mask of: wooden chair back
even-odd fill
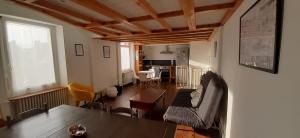
[[[6,123],[8,127],[9,127],[14,124],[18,122],[31,117],[39,114],[48,112],[49,108],[48,110],[48,104],[46,103],[44,103],[44,107],[42,108],[34,108],[20,113],[13,119],[9,116],[6,117]]]

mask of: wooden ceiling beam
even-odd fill
[[[235,3],[233,7],[229,9],[228,10],[225,14],[221,21],[221,25],[223,26],[230,18],[237,9],[241,4],[243,1],[244,0],[235,0]]]
[[[192,31],[187,30],[181,31],[165,32],[158,33],[146,34],[141,34],[127,35],[123,35],[115,37],[112,38],[121,38],[132,37],[140,37],[155,36],[162,36],[171,35],[182,34],[186,34],[201,33],[210,33],[214,30],[212,29],[199,30],[201,29]],[[108,36],[107,38],[111,38],[111,37]]]
[[[172,30],[171,26],[163,19],[159,18],[156,12],[149,3],[145,0],[135,0],[136,4],[138,5],[142,8],[154,19],[158,22],[159,22],[161,26],[165,28],[169,31],[171,32]]]
[[[123,33],[123,34],[132,35],[132,32],[131,32],[127,29],[121,26],[117,25],[110,25],[106,27],[108,27],[114,29]]]
[[[180,34],[166,35],[162,36],[158,35],[159,36],[155,35],[150,36],[134,37],[136,36],[130,37],[120,37],[122,38],[118,37],[103,37],[103,39],[106,39],[111,40],[109,39],[118,40],[132,39],[137,38],[181,38],[185,37],[186,38],[190,38],[200,36],[207,37],[211,36],[212,33],[210,32],[206,33],[202,33],[186,34]]]
[[[184,15],[186,21],[189,28],[189,30],[196,30],[196,19],[194,7],[194,0],[179,0],[179,2],[182,8]]]
[[[164,44],[188,44],[192,41],[207,41],[206,39],[203,39],[199,40],[175,40],[177,41],[171,40],[158,41],[148,40],[142,40],[136,41],[134,42],[147,43],[147,45],[151,45]],[[131,40],[130,42],[132,42]]]
[[[125,42],[130,41],[145,41],[150,40],[165,41],[196,41],[207,40],[210,38],[206,37],[197,37],[193,38],[185,38],[177,39],[179,38],[175,39],[171,38],[173,39],[133,39],[119,40],[107,40],[110,41]],[[104,40],[106,39],[101,39]]]
[[[131,26],[135,27],[145,33],[151,33],[151,31],[145,27],[140,24],[136,24],[129,22],[128,18],[125,16],[115,11],[103,4],[102,4],[95,0],[72,0],[73,2],[78,4],[82,6],[95,11],[96,12],[113,19],[119,22],[121,22]]]
[[[214,28],[219,27],[222,25],[219,23],[215,23],[213,24],[209,24],[197,25],[196,27],[198,30],[201,29]],[[180,27],[176,28],[172,28],[172,29],[174,32],[177,31],[184,31],[190,29],[187,27]],[[152,33],[155,33],[168,32],[167,30],[163,29],[155,29],[157,30],[152,30]],[[138,33],[136,32],[135,32],[133,33]]]
[[[110,30],[103,28],[91,28],[88,30],[96,30],[105,34],[109,36],[119,36],[120,34]]]
[[[217,4],[212,5],[204,6],[195,7],[195,12],[203,12],[208,11],[219,10],[228,9],[234,7],[235,3],[233,2],[229,2],[231,3]],[[167,18],[179,16],[185,15],[184,14],[182,10],[176,10],[178,11],[173,11],[169,12],[159,13],[157,14],[158,18]],[[134,17],[128,19],[130,23],[131,22],[137,22],[142,21],[153,20],[153,17],[149,15],[144,16]],[[111,22],[105,22],[102,24],[107,25],[113,24],[117,24],[120,22],[113,21],[109,21]]]
[[[114,39],[101,39],[103,40],[118,41],[122,41],[137,40],[190,40],[203,39],[207,39],[205,40],[209,39],[209,36],[203,37],[204,36],[199,36],[197,37],[183,38],[136,38],[126,39],[120,40],[116,39],[118,40]]]

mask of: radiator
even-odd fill
[[[129,71],[129,72],[122,73],[122,81],[123,85],[125,85],[133,82],[133,76],[134,78],[133,71]]]
[[[22,112],[27,111],[34,108],[44,108],[44,103],[47,103],[49,109],[63,104],[69,104],[68,92],[68,88],[66,87],[59,87],[61,88],[57,88],[49,90],[36,93],[30,94],[24,96],[20,96],[8,99],[11,102],[14,113],[15,114],[21,113]]]

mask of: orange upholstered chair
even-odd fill
[[[76,83],[70,83],[68,86],[68,88],[75,100],[76,104],[76,106],[79,106],[79,104],[81,101],[85,101],[92,102],[93,99],[95,94],[92,87],[83,85]]]

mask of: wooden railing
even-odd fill
[[[205,73],[211,69],[207,68],[199,67],[185,66],[177,66],[176,69],[176,83],[177,87],[181,87],[196,88],[200,85],[201,76]]]
[[[69,104],[68,89],[67,87],[57,87],[59,88],[55,88],[48,90],[37,92],[20,96],[9,98],[9,100],[12,104],[13,110],[15,114],[17,114],[26,111],[36,108],[43,108],[45,102],[46,103],[47,103],[49,109],[63,104]]]

